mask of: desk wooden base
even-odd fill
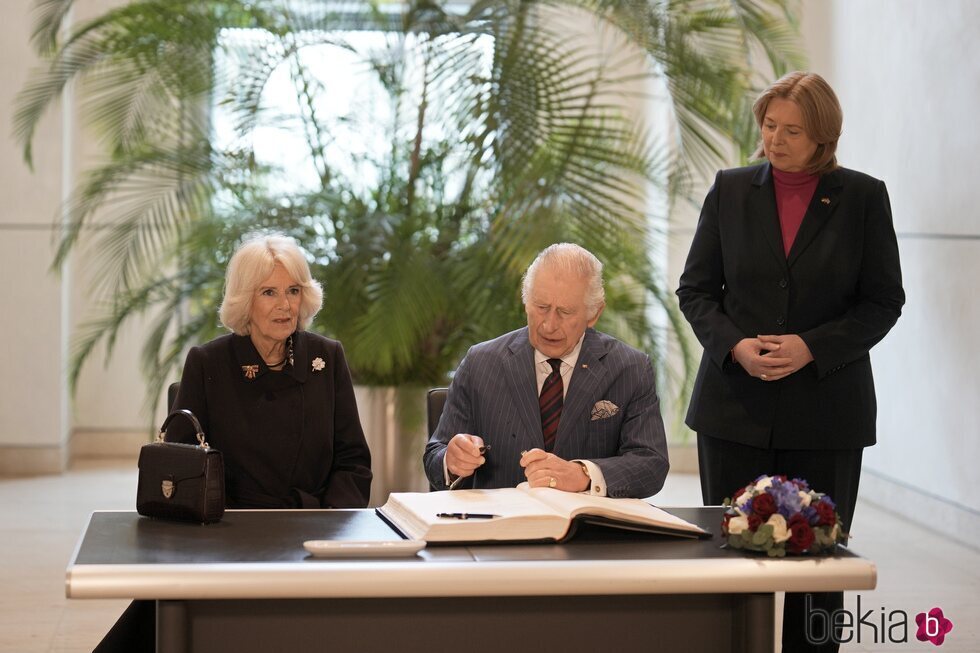
[[[502,651],[611,651],[745,653],[767,653],[773,650],[774,594],[661,595],[427,598],[157,601],[158,652],[163,653],[190,653],[194,651],[230,651],[242,653],[273,651],[347,651],[370,652],[456,650],[468,653],[498,653]]]

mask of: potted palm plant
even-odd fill
[[[402,413],[402,422],[421,424],[420,388],[442,385],[468,346],[521,325],[519,276],[537,251],[557,240],[581,242],[607,263],[608,305],[601,327],[664,360],[661,327],[679,324],[657,262],[651,256],[650,191],[675,200],[692,168],[715,165],[746,124],[751,51],[767,52],[777,73],[794,60],[792,19],[781,0],[718,2],[512,1],[457,3],[421,0],[404,3],[261,0],[134,0],[63,32],[71,0],[40,1],[35,44],[47,61],[21,93],[15,127],[30,163],[32,136],[42,114],[72,80],[80,82],[84,114],[104,137],[109,161],[86,172],[70,201],[55,265],[79,246],[99,248],[101,303],[76,336],[72,379],[99,341],[110,345],[129,318],[149,314],[156,320],[145,341],[143,365],[153,398],[176,373],[186,346],[218,335],[216,315],[227,257],[247,233],[268,228],[294,236],[309,252],[314,273],[325,286],[325,305],[312,328],[343,341],[357,384],[387,389],[362,398],[362,412]],[[418,483],[392,466],[397,459],[417,468],[422,437],[414,433],[371,448],[382,469],[378,493]],[[654,132],[621,101],[640,82],[664,90],[672,117],[670,138]],[[643,67],[622,66],[626,50],[641,56]],[[94,219],[106,226],[89,239],[81,236]],[[651,317],[651,304],[666,309],[660,322]],[[368,426],[370,439],[389,427]],[[594,35],[608,32],[613,40],[600,43]]]

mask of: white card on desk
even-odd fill
[[[316,557],[342,558],[349,557],[397,557],[414,555],[426,546],[426,542],[421,540],[373,541],[345,540],[309,540],[304,542],[303,546],[309,553]]]

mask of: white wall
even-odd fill
[[[86,289],[84,257],[74,256],[60,275],[49,271],[54,252],[55,228],[61,200],[81,171],[100,155],[94,138],[79,122],[75,111],[70,108],[66,116],[59,105],[49,112],[40,126],[34,142],[35,162],[33,173],[23,164],[20,149],[11,137],[14,99],[37,63],[28,41],[33,28],[32,0],[6,0],[0,25],[0,216],[0,302],[0,454],[0,474],[50,473],[63,470],[72,452],[80,455],[134,453],[139,444],[147,439],[149,419],[141,411],[145,388],[138,369],[139,325],[122,336],[113,363],[106,369],[98,352],[84,369],[74,401],[67,391],[66,374],[72,327],[86,316],[91,305]],[[85,20],[113,4],[110,0],[79,0],[73,10],[75,21]]]
[[[38,471],[56,471],[62,468],[68,432],[67,406],[62,373],[65,361],[63,349],[64,315],[61,281],[48,270],[51,260],[51,227],[56,216],[61,194],[61,111],[49,115],[40,126],[34,147],[36,175],[31,173],[21,160],[20,150],[11,139],[14,97],[28,77],[28,67],[35,63],[28,41],[31,23],[26,0],[4,9],[4,18],[0,28],[0,112],[0,250],[0,362],[0,473],[14,472],[27,466]]]
[[[106,364],[104,347],[97,347],[80,374],[77,390],[73,398],[71,456],[134,455],[151,434],[151,423],[160,424],[163,418],[159,408],[155,417],[143,413],[146,387],[139,364],[145,324],[135,320],[121,334],[115,345],[111,360]],[[90,231],[89,236],[73,254],[70,294],[71,334],[75,334],[79,326],[96,315],[90,288],[93,276],[97,273],[98,251],[84,246],[93,242]],[[94,162],[105,161],[92,130],[76,110],[70,139],[64,144],[71,156],[71,176],[74,184]],[[125,0],[75,0],[72,18],[77,25],[102,14]],[[94,223],[100,222],[100,216],[95,215]]]

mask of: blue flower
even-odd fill
[[[809,506],[801,509],[801,514],[808,522],[811,526],[816,525],[820,518],[820,517],[815,508]]]
[[[776,481],[768,490],[776,500],[778,512],[788,519],[794,514],[801,511],[802,503],[797,486],[791,482],[782,482]]]

